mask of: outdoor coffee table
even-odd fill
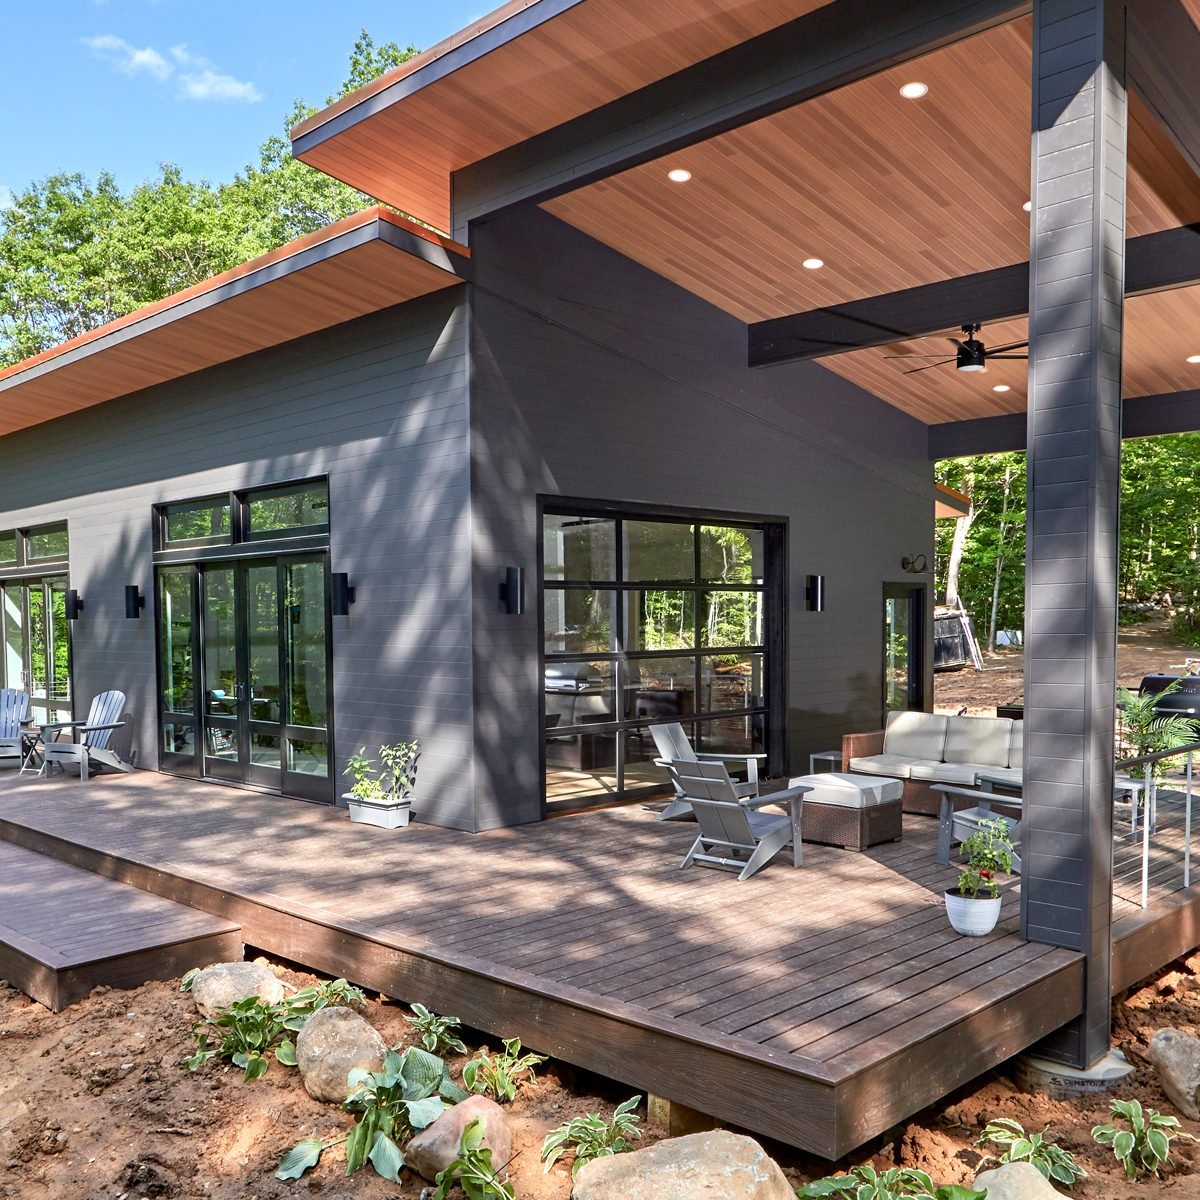
[[[837,846],[860,851],[881,843],[900,840],[902,836],[902,812],[903,780],[879,776],[834,772],[820,772],[790,779],[789,786],[805,785],[813,789],[804,796],[802,814],[802,835],[805,842]]]

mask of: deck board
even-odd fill
[[[695,827],[657,821],[641,807],[618,808],[473,836],[419,825],[393,833],[351,825],[343,812],[150,773],[97,778],[84,789],[69,780],[22,780],[0,771],[0,837],[242,923],[248,943],[410,1001],[419,1000],[497,1034],[515,1034],[540,1050],[833,1158],[1052,1031],[1081,1010],[1082,955],[1021,942],[1017,934],[1017,892],[1010,888],[998,931],[985,939],[960,939],[946,924],[941,895],[956,873],[934,862],[935,822],[908,818],[903,839],[863,854],[813,845],[798,871],[782,859],[748,882],[704,868],[678,869]],[[1162,902],[1178,891],[1178,851],[1168,811],[1155,863],[1154,898]],[[1116,913],[1137,933],[1136,884],[1125,877],[1140,850],[1118,837]],[[1141,944],[1124,969],[1139,970],[1148,956]]]

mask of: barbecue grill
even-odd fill
[[[1162,716],[1180,716],[1192,718],[1200,722],[1200,675],[1179,676],[1162,673],[1146,675],[1142,680],[1138,690],[1141,696],[1160,694],[1178,680],[1179,688],[1162,697],[1155,705],[1156,714]]]

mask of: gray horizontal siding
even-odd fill
[[[123,585],[137,582],[150,597],[153,580],[151,510],[159,502],[325,473],[330,477],[333,569],[348,572],[358,594],[349,618],[334,618],[334,691],[338,769],[356,747],[416,735],[422,743],[417,809],[422,818],[473,828],[470,758],[472,712],[466,303],[462,290],[431,297],[296,342],[0,439],[0,473],[6,497],[20,496],[23,506],[0,513],[0,528],[68,519],[71,538],[71,581],[85,599],[85,613],[74,629],[76,707],[98,690],[116,685],[129,693],[141,762],[156,765],[154,621],[123,618]]]

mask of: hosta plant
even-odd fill
[[[437,1175],[434,1200],[445,1200],[456,1186],[462,1190],[468,1200],[516,1200],[512,1185],[502,1181],[493,1162],[491,1149],[483,1144],[484,1130],[481,1120],[477,1118],[465,1127],[461,1136],[458,1157]],[[501,1164],[500,1170],[507,1164]]]
[[[441,1054],[451,1051],[462,1054],[468,1053],[466,1045],[454,1031],[462,1025],[458,1017],[444,1016],[432,1012],[419,1003],[415,1003],[410,1006],[412,1015],[405,1018],[417,1033],[421,1046],[430,1053]]]
[[[1095,1126],[1092,1130],[1092,1137],[1098,1144],[1109,1146],[1131,1182],[1144,1172],[1158,1177],[1170,1162],[1170,1141],[1179,1138],[1196,1141],[1194,1137],[1183,1131],[1177,1118],[1161,1114],[1152,1109],[1143,1110],[1139,1100],[1114,1100],[1110,1109],[1115,1123]],[[1120,1128],[1115,1122],[1118,1117],[1128,1128]]]
[[[816,1197],[845,1196],[858,1200],[984,1200],[987,1190],[977,1190],[957,1185],[935,1185],[929,1175],[922,1171],[910,1168],[892,1168],[879,1172],[867,1164],[853,1167],[850,1173],[819,1179],[799,1189],[796,1195],[803,1200]]]
[[[468,1091],[482,1093],[501,1103],[513,1101],[519,1086],[534,1077],[536,1067],[546,1061],[546,1057],[529,1052],[522,1053],[520,1038],[504,1039],[504,1052],[493,1056],[484,1049],[463,1067],[463,1082]]]
[[[1086,1172],[1069,1152],[1045,1138],[1046,1129],[1039,1133],[1027,1133],[1021,1123],[1009,1118],[997,1118],[988,1124],[976,1144],[980,1146],[990,1145],[1003,1148],[1003,1153],[993,1157],[1000,1163],[1029,1162],[1049,1181],[1070,1187],[1080,1179],[1086,1177]]]
[[[585,1163],[597,1158],[613,1155],[631,1149],[632,1139],[640,1138],[639,1119],[634,1111],[642,1098],[638,1095],[630,1098],[616,1108],[612,1118],[608,1121],[595,1112],[570,1120],[551,1132],[544,1140],[540,1156],[545,1162],[544,1169],[547,1173],[564,1153],[573,1152],[572,1177],[576,1175]]]

